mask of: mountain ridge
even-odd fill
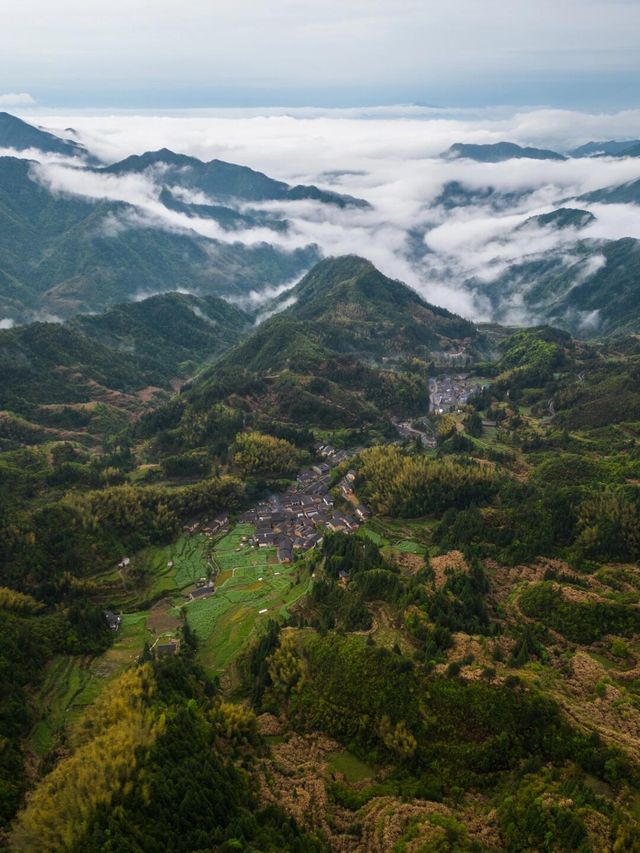
[[[514,143],[503,141],[502,142],[482,144],[462,143],[454,143],[442,156],[449,159],[465,158],[475,160],[479,162],[494,163],[502,162],[511,159],[530,159],[563,161],[567,159],[565,156],[549,149],[542,149],[531,147],[524,147]]]
[[[83,145],[71,140],[67,140],[41,128],[28,123],[7,112],[0,112],[0,147],[4,147],[22,151],[32,148],[49,153],[84,159],[89,158],[89,153]]]
[[[217,200],[236,199],[251,202],[313,200],[344,207],[370,208],[369,203],[362,199],[323,190],[313,185],[307,186],[301,185],[291,186],[285,182],[274,179],[257,170],[218,159],[203,161],[195,157],[174,152],[166,148],[155,151],[148,151],[140,155],[136,154],[98,170],[102,173],[118,175],[143,172],[150,168],[163,167],[162,178],[165,183],[173,182],[186,189],[198,190]]]

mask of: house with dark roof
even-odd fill
[[[162,643],[159,638],[152,647],[152,649],[155,653],[157,657],[172,656],[178,653],[180,643],[178,639],[165,639]]]
[[[104,615],[105,619],[109,628],[114,631],[118,631],[121,625],[121,617],[112,610],[105,610]]]
[[[259,548],[272,547],[275,545],[276,538],[274,532],[265,533],[257,534],[255,538],[256,543]]]
[[[287,539],[281,541],[278,547],[278,559],[280,563],[288,563],[292,562],[293,558],[293,554],[292,545],[291,541]]]
[[[210,581],[210,584],[198,588],[192,591],[189,596],[190,601],[196,600],[203,599],[215,593],[215,589],[214,585]]]
[[[356,514],[360,519],[361,521],[365,521],[371,517],[371,512],[364,504],[359,504],[355,510]]]

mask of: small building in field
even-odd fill
[[[108,626],[112,631],[118,631],[121,625],[121,616],[117,614],[111,610],[104,611],[104,616]]]
[[[206,586],[202,586],[192,591],[189,596],[190,600],[197,600],[205,598],[215,593],[215,589],[214,584],[210,582]]]
[[[161,640],[161,637],[152,645],[152,650],[158,658],[176,655],[179,649],[180,641],[174,638]]]

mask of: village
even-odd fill
[[[461,374],[432,377],[429,381],[431,411],[436,414],[441,414],[459,410],[465,405],[472,394],[481,388],[476,379],[471,379],[468,374],[462,373]]]
[[[371,516],[370,510],[358,501],[353,489],[356,474],[351,469],[335,486],[350,509],[341,511],[337,510],[329,488],[331,468],[343,462],[361,450],[361,447],[350,453],[344,450],[338,451],[330,445],[317,445],[316,451],[323,461],[299,473],[295,482],[284,493],[274,494],[238,516],[237,523],[253,525],[254,533],[243,541],[258,549],[276,549],[278,563],[285,564],[292,563],[297,554],[304,553],[322,542],[324,531],[352,533]],[[229,527],[229,515],[220,515],[211,521],[186,525],[185,532],[189,534],[201,533],[210,538],[217,537]],[[204,583],[190,595],[197,598],[212,590],[203,577]]]

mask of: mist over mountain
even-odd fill
[[[572,157],[583,157],[606,156],[622,157],[627,156],[640,156],[640,139],[623,141],[612,140],[597,142],[592,141],[576,148],[570,152]]]
[[[615,312],[607,322],[608,287],[603,284],[601,306],[596,291],[604,273],[596,268],[618,253],[603,250],[619,241],[640,239],[640,212],[638,208],[638,161],[633,155],[633,142],[586,142],[565,156],[550,147],[507,142],[453,142],[445,149],[432,140],[432,156],[387,160],[368,154],[355,156],[348,145],[329,170],[314,136],[286,180],[270,177],[265,171],[211,156],[182,153],[167,145],[119,158],[105,156],[96,131],[83,136],[82,122],[76,135],[87,144],[88,166],[61,140],[17,120],[9,124],[30,146],[0,160],[0,212],[3,252],[0,268],[0,323],[7,325],[35,318],[70,317],[79,312],[100,311],[116,302],[173,290],[225,296],[260,317],[284,306],[291,285],[322,256],[356,253],[371,260],[384,274],[406,282],[428,301],[474,320],[531,323],[550,320],[582,335],[616,334]],[[633,302],[636,284],[618,264],[614,276]],[[597,272],[594,295],[585,300],[575,288]],[[530,280],[542,269],[560,278],[555,287]],[[98,153],[112,165],[95,166]],[[398,142],[394,136],[386,145],[390,154]],[[380,126],[391,133],[393,119]],[[184,140],[192,151],[194,143],[185,133]],[[258,125],[246,123],[250,135]]]
[[[51,154],[56,154],[68,157],[86,158],[88,154],[87,149],[79,143],[72,140],[62,138],[41,128],[34,126],[7,112],[0,112],[0,148],[14,149],[18,151],[34,149]]]
[[[274,180],[265,175],[250,168],[216,160],[204,163],[196,158],[174,153],[166,148],[141,155],[134,155],[103,169],[103,173],[116,175],[139,174],[152,170],[165,185],[180,187],[185,190],[198,191],[217,201],[227,200],[247,202],[282,201],[301,201],[308,199],[341,207],[353,206],[367,209],[368,203],[364,200],[329,192],[324,192],[317,187],[299,185],[291,187],[284,182]]]
[[[640,204],[640,179],[617,186],[605,187],[591,192],[578,197],[578,201],[607,204],[632,204],[636,205]]]
[[[500,142],[489,144],[475,144],[455,143],[442,155],[449,158],[462,158],[474,160],[479,162],[496,163],[514,159],[555,160],[566,160],[564,156],[554,151],[529,147],[523,147],[511,142]]]

